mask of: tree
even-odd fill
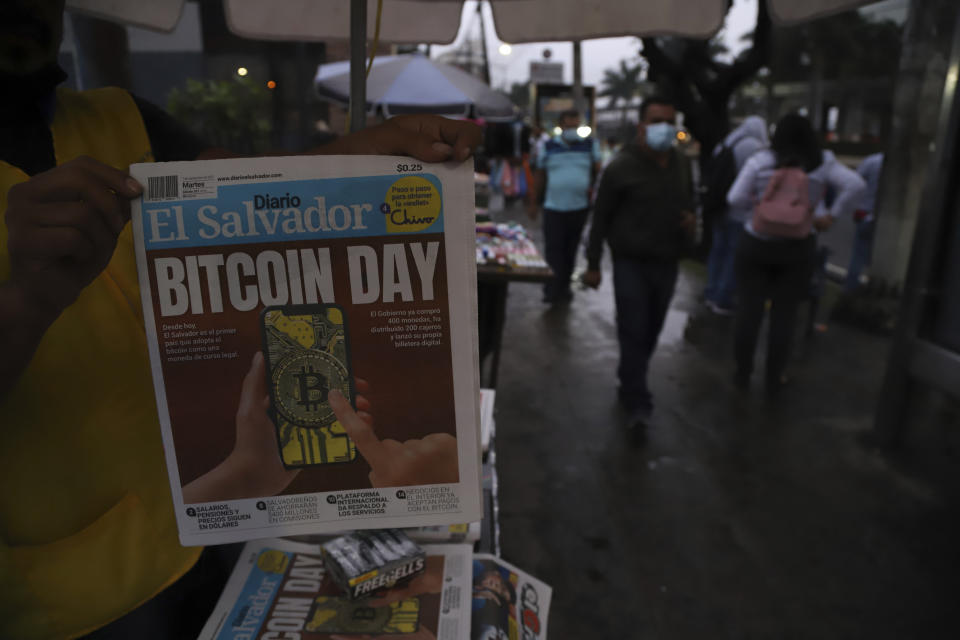
[[[599,95],[609,98],[608,107],[613,110],[622,99],[624,103],[621,114],[621,128],[626,127],[627,111],[631,100],[638,92],[641,85],[641,77],[644,67],[639,63],[631,65],[625,60],[621,60],[619,71],[614,69],[606,69],[601,83],[603,88]]]
[[[269,143],[268,137],[270,130],[270,96],[267,89],[246,77],[220,81],[188,79],[185,88],[172,90],[168,99],[168,111],[209,144],[245,154],[265,152]]]
[[[902,35],[902,28],[891,20],[873,21],[856,11],[851,11],[801,25],[774,28],[769,65],[771,77],[778,81],[802,81],[810,79],[811,69],[819,57],[829,56],[829,64],[822,64],[823,78],[829,80],[844,78],[894,76],[899,64]]]
[[[704,149],[710,150],[723,139],[729,128],[729,104],[731,96],[741,85],[751,78],[767,63],[770,53],[772,23],[764,0],[758,3],[757,25],[754,31],[751,46],[729,63],[717,60],[717,46],[714,41],[672,37],[644,37],[641,54],[649,63],[648,78],[657,84],[659,90],[673,99],[679,110],[685,114],[685,124]],[[701,155],[701,164],[710,154],[705,153]],[[728,0],[728,11],[733,1]]]

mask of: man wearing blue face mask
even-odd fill
[[[588,270],[583,277],[583,283],[596,289],[601,283],[600,263],[605,239],[611,248],[620,356],[618,375],[620,381],[619,398],[628,414],[627,426],[638,436],[648,424],[653,412],[653,400],[647,384],[648,365],[664,322],[677,280],[679,258],[692,241],[695,219],[693,212],[693,185],[688,161],[674,147],[677,135],[675,106],[665,97],[650,97],[642,103],[636,140],[624,148],[605,170],[599,188],[587,252]]]
[[[562,304],[570,301],[573,296],[570,285],[582,232],[588,215],[590,197],[594,178],[599,173],[600,149],[592,137],[580,135],[580,115],[576,110],[561,113],[558,123],[562,133],[546,141],[538,153],[534,187],[528,206],[528,213],[532,219],[536,219],[538,202],[545,189],[543,228],[546,260],[555,275],[544,287],[544,302],[551,304]]]

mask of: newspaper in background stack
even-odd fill
[[[271,638],[298,638],[302,640],[318,640],[345,634],[379,635],[386,634],[443,640],[467,640],[470,636],[470,612],[467,606],[467,596],[470,592],[470,566],[472,551],[468,545],[426,545],[427,571],[412,582],[376,599],[352,601],[335,585],[325,570],[319,546],[275,539],[247,543],[214,610],[200,634],[199,640],[231,640]]]
[[[486,388],[480,388],[480,419],[481,447],[484,454],[489,450],[491,441],[495,433],[494,408],[496,392],[494,389]]]
[[[547,636],[547,626],[552,590],[549,586],[514,566],[491,554],[474,554],[473,559],[473,578],[471,624],[471,640],[544,640]]]

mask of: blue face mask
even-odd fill
[[[677,130],[675,126],[667,122],[658,123],[646,125],[646,140],[647,144],[652,150],[659,151],[667,151],[672,147],[676,137]]]
[[[568,143],[573,143],[577,142],[581,140],[576,128],[570,128],[568,129],[564,129],[561,134],[561,138]]]

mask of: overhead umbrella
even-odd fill
[[[671,34],[692,37],[710,37],[722,26],[727,0],[489,0],[493,10],[498,38],[513,43],[564,40],[580,40],[606,36]],[[345,39],[349,34],[350,1],[340,0],[224,0],[228,27],[238,35],[261,39],[312,40]],[[448,44],[456,38],[464,0],[384,0],[381,40],[385,42]],[[123,23],[164,31],[173,30],[182,11],[184,0],[151,0],[147,2],[129,2],[122,0],[66,0],[68,9]],[[766,0],[772,17],[779,24],[788,25],[873,3],[879,0]],[[367,36],[373,37],[376,0],[367,0]]]
[[[501,0],[490,0],[499,39],[513,43],[558,40],[578,40],[617,35],[675,35],[702,38],[711,37],[721,28],[729,0]],[[237,35],[260,39],[311,40],[350,39],[354,66],[352,95],[359,98],[364,90],[362,75],[366,40],[374,35],[377,0],[246,0],[223,0],[229,28]],[[417,43],[449,43],[456,37],[463,0],[383,0],[380,40],[384,42]],[[176,25],[170,20],[182,10],[183,0],[153,0],[149,2],[125,2],[121,0],[65,0],[68,8],[125,23],[168,31]],[[873,3],[878,0],[765,0],[775,21],[781,24],[791,24]],[[359,101],[350,111],[359,113],[365,101]],[[360,127],[361,118],[353,118],[353,127]]]
[[[366,82],[366,111],[371,112],[379,109],[387,116],[408,113],[432,113],[456,116],[471,116],[492,120],[509,120],[515,116],[515,108],[510,99],[492,89],[474,76],[450,65],[418,55],[396,55],[376,58]],[[350,61],[340,61],[319,66],[315,80],[315,89],[318,95],[348,104],[350,96]]]
[[[512,43],[587,39],[612,36],[674,35],[697,38],[711,38],[722,26],[727,10],[728,0],[487,0],[492,8],[497,35],[501,41]],[[342,0],[224,0],[228,26],[237,35],[262,39],[324,40],[344,37],[349,27],[349,3]],[[380,38],[382,42],[448,44],[454,40],[460,23],[463,0],[384,0]],[[873,3],[877,0],[765,0],[775,21],[785,26]],[[367,37],[373,37],[376,0],[367,0]]]

